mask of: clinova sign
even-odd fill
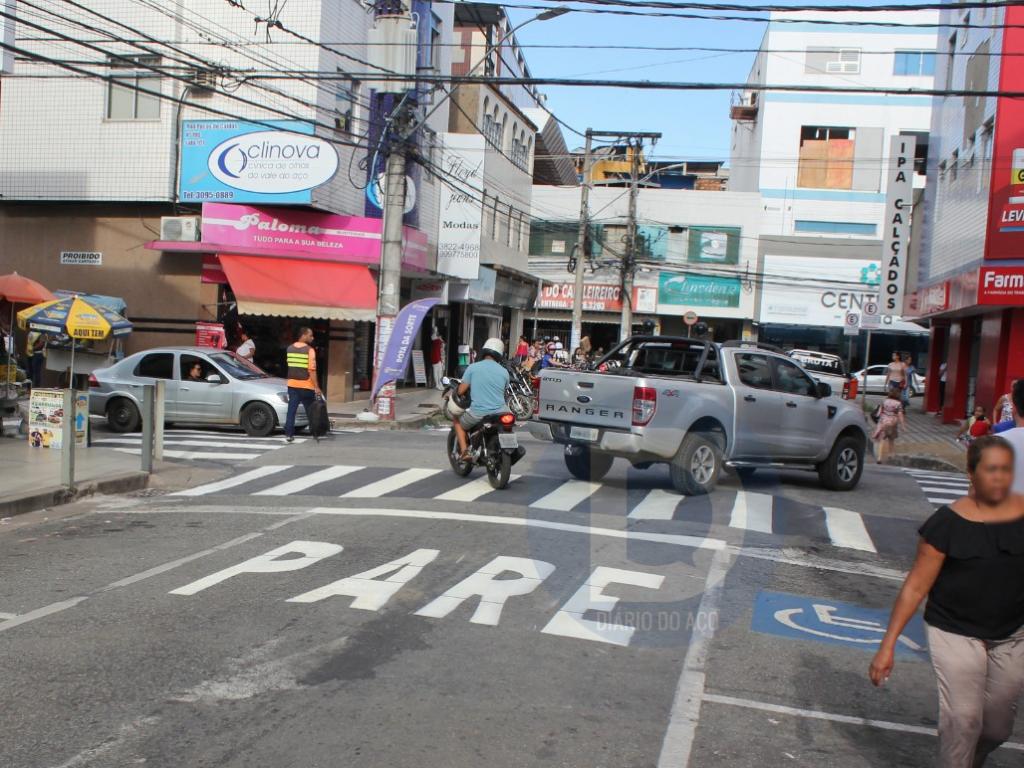
[[[913,186],[913,167],[916,144],[915,136],[892,136],[890,144],[888,180],[886,198],[885,236],[883,241],[882,270],[882,312],[886,315],[902,315],[911,219]]]
[[[222,184],[240,190],[265,194],[284,194],[307,190],[322,185],[334,176],[338,167],[338,156],[333,146],[328,142],[315,136],[285,131],[258,131],[226,139],[212,149],[208,159],[209,172]]]

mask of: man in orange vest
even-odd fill
[[[311,407],[316,397],[322,397],[317,378],[315,351],[311,345],[314,335],[310,327],[303,326],[299,328],[296,341],[286,349],[287,369],[288,405],[285,426],[286,442],[294,442],[295,419],[300,402],[309,420]]]

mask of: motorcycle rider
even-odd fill
[[[466,368],[456,394],[463,398],[467,392],[471,392],[471,406],[458,418],[453,421],[462,460],[469,460],[471,455],[468,449],[468,431],[482,422],[483,418],[489,415],[509,412],[505,399],[505,392],[509,384],[509,373],[501,363],[505,349],[503,342],[497,338],[490,338],[484,344],[480,352],[480,359]]]

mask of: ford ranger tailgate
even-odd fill
[[[632,409],[635,381],[633,377],[612,373],[592,373],[555,369],[548,369],[542,373],[541,379],[538,417],[545,421],[558,421],[597,426],[614,429],[630,429],[632,422]]]

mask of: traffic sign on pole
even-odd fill
[[[844,335],[851,336],[855,336],[859,335],[861,319],[860,313],[855,312],[847,312],[844,323]]]
[[[868,301],[863,304],[861,315],[860,327],[864,329],[877,329],[881,327],[882,320],[881,319],[879,304],[874,301]]]

